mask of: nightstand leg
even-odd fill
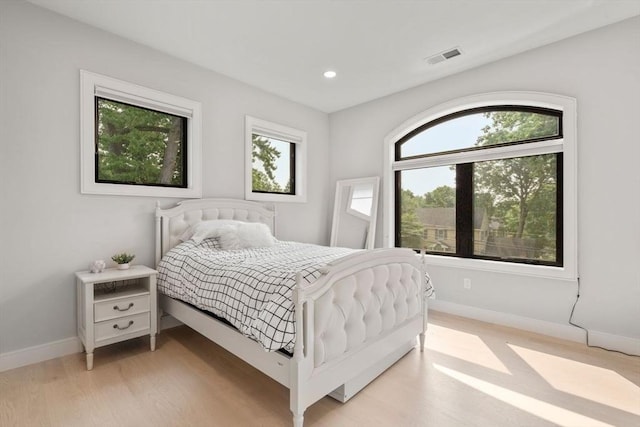
[[[156,336],[154,335],[150,335],[150,347],[151,351],[155,351],[156,345]]]
[[[86,354],[86,358],[87,370],[92,370],[93,368],[93,353],[91,352],[92,353],[87,352]]]

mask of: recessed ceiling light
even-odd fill
[[[327,70],[329,71],[325,71],[323,75],[324,75],[324,77],[328,79],[332,79],[332,78],[336,77],[337,73],[336,72],[332,70]]]

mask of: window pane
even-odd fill
[[[424,249],[431,252],[450,253],[456,253],[456,212],[455,167],[451,166],[427,168],[400,171],[401,188],[400,213],[400,229],[398,246],[416,249]]]
[[[252,154],[252,190],[255,192],[260,192],[290,194],[295,194],[295,157],[295,145],[296,144],[253,133],[252,136],[253,145]]]
[[[149,185],[187,188],[185,155],[186,145],[186,118],[96,97],[97,121],[96,137],[97,143],[96,182],[107,183]]]
[[[488,110],[459,113],[431,123],[425,129],[402,142],[400,146],[400,159],[414,156],[429,155],[451,151],[525,141],[550,137],[556,137],[560,135],[560,124],[559,113],[549,110],[549,113],[538,111],[529,111],[499,110],[500,107],[492,107],[493,111]]]
[[[557,222],[556,214],[557,170],[557,154],[543,155],[474,163],[474,255],[547,262],[556,262],[556,244]]]

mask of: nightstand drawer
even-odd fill
[[[101,322],[95,324],[95,340],[98,342],[120,336],[142,331],[149,330],[150,326],[150,313],[148,312],[138,314]]]
[[[129,316],[135,314],[147,312],[150,310],[149,294],[142,295],[116,299],[112,299],[105,301],[96,302],[94,306],[94,321],[97,322]]]

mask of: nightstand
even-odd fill
[[[100,273],[92,273],[88,271],[76,272],[78,320],[78,333],[86,352],[87,371],[93,369],[93,353],[95,348],[150,334],[150,349],[154,352],[158,323],[156,281],[157,271],[142,265],[135,265],[125,270],[107,269]]]

